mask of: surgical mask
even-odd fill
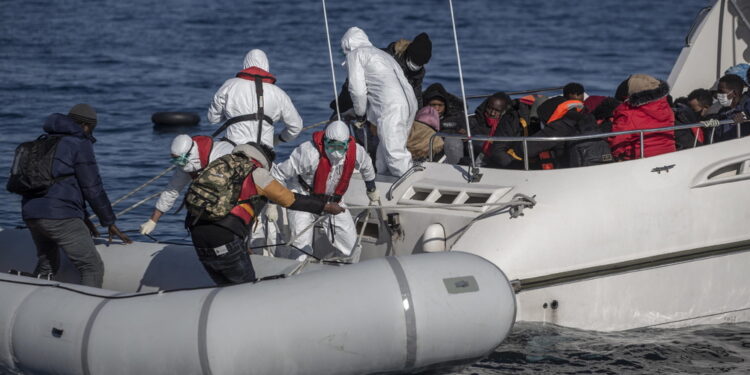
[[[190,159],[186,165],[182,166],[182,170],[187,173],[191,173],[196,172],[201,170],[201,165],[199,157],[194,159]]]
[[[423,67],[420,65],[418,65],[414,63],[409,59],[407,57],[406,62],[406,64],[408,68],[412,71],[418,71]]]
[[[730,107],[732,102],[730,98],[728,93],[718,93],[716,96],[719,103],[722,107]]]

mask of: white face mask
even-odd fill
[[[408,68],[412,71],[416,71],[415,72],[421,69],[423,67],[421,66],[416,64],[407,58],[406,60],[406,64]]]
[[[182,166],[182,170],[187,173],[191,173],[199,171],[201,168],[200,158],[191,158],[188,162],[183,168]]]
[[[326,150],[326,153],[328,157],[332,164],[335,164],[339,161],[344,158],[346,152],[342,151],[330,151]]]
[[[718,93],[717,95],[717,99],[719,103],[722,107],[730,107],[732,102],[729,98],[729,94],[727,93]]]

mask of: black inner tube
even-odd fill
[[[152,115],[151,119],[154,125],[155,126],[196,126],[200,121],[200,116],[194,112],[157,112]]]

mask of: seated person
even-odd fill
[[[520,137],[524,136],[524,131],[518,113],[511,107],[511,99],[505,92],[496,92],[480,104],[475,111],[475,115],[470,120],[470,127],[472,136],[477,136]],[[474,156],[480,160],[484,159],[486,165],[500,167],[492,156],[492,148],[496,149],[500,152],[510,148],[512,142],[498,141],[473,141]],[[501,166],[510,168],[509,163]]]
[[[674,107],[676,125],[689,124],[700,122],[708,119],[707,114],[713,102],[713,97],[709,90],[702,89],[696,89],[690,93],[686,99],[686,104],[676,103]],[[691,148],[704,144],[704,134],[702,126],[689,129],[680,129],[675,131],[675,140],[677,150]]]
[[[431,137],[440,130],[440,125],[438,113],[432,106],[425,106],[418,111],[412,126],[407,143],[407,148],[412,155],[413,160],[419,161],[429,159],[430,154],[429,145]],[[442,153],[443,149],[443,137],[435,137],[433,144],[433,155],[434,159],[438,159],[436,156]]]
[[[674,115],[666,97],[669,91],[669,87],[667,83],[645,74],[634,74],[627,80],[628,99],[615,109],[612,130],[613,132],[670,127],[674,126]],[[619,160],[628,160],[640,158],[641,152],[640,137],[638,133],[613,136],[608,139],[614,157]],[[645,156],[648,157],[676,151],[674,136],[674,131],[665,131],[645,133],[644,140],[644,148]]]
[[[438,112],[440,123],[440,132],[452,134],[466,134],[466,117],[464,113],[464,105],[461,99],[447,92],[440,83],[433,83],[423,93],[424,104],[433,108]],[[453,164],[457,164],[461,158],[465,156],[465,141],[457,138],[451,138],[449,137],[444,139],[444,151],[446,158],[444,163]]]
[[[609,147],[604,139],[590,139],[592,140],[569,141],[550,141],[528,142],[527,148],[530,159],[542,169],[552,169],[564,167],[574,167],[600,164],[613,161]],[[563,97],[555,97],[545,102],[539,109],[540,118],[546,126],[531,137],[566,137],[589,134],[599,134],[600,130],[593,115],[585,112],[583,102],[579,100],[567,100]],[[503,153],[496,150],[492,152],[493,157],[498,164],[503,164],[508,162],[509,157],[522,160],[523,150],[523,144],[515,144],[514,148]]]
[[[728,74],[719,79],[716,98],[722,108],[718,112],[717,119],[722,120],[732,119],[737,123],[742,124],[741,137],[750,134],[750,127],[747,121],[747,114],[750,110],[750,101],[748,96],[743,95],[745,84],[741,77],[733,74]],[[737,138],[737,124],[725,124],[711,130],[709,139],[718,142]]]
[[[580,83],[572,82],[565,85],[563,89],[563,97],[568,100],[573,100],[584,101],[584,96],[585,89]]]

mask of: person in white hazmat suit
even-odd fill
[[[274,178],[287,184],[292,190],[302,194],[323,195],[327,201],[339,203],[342,208],[347,207],[340,200],[348,188],[350,179],[355,169],[360,172],[365,183],[368,198],[372,202],[377,202],[381,199],[375,185],[375,172],[370,158],[366,151],[350,137],[347,125],[340,121],[333,121],[325,130],[314,133],[312,140],[302,144],[294,149],[288,160],[274,166],[271,173]],[[347,209],[343,214],[334,216],[326,214],[326,218],[320,223],[324,229],[326,236],[337,250],[345,256],[351,256],[355,247],[357,234],[353,219]],[[288,211],[292,235],[295,239],[291,245],[312,254],[313,228],[303,231],[319,218],[316,215],[300,211]],[[304,260],[307,256],[293,249],[287,257]],[[353,260],[358,261],[358,256]]]
[[[211,162],[227,154],[231,153],[234,147],[231,143],[224,141],[214,142],[212,138],[207,136],[191,136],[182,134],[175,137],[170,147],[171,155],[171,163],[177,167],[165,190],[161,193],[151,216],[148,220],[140,226],[140,233],[145,236],[152,233],[156,227],[157,223],[163,214],[171,209],[179,196],[181,190],[187,185]]]
[[[355,125],[361,126],[366,120],[376,125],[380,141],[376,155],[376,166],[378,173],[400,176],[412,166],[411,156],[406,146],[407,138],[417,110],[417,101],[412,87],[405,76],[401,68],[391,55],[373,46],[364,31],[356,27],[352,27],[344,35],[341,42],[342,49],[346,56],[346,65],[348,70],[349,90],[353,104],[353,110],[356,117]]]
[[[303,123],[301,118],[288,95],[282,89],[275,85],[276,79],[269,71],[269,63],[265,53],[258,49],[253,49],[246,54],[243,64],[243,70],[237,73],[236,77],[228,79],[219,89],[214,96],[208,110],[207,117],[210,123],[214,124],[226,121],[234,122],[226,129],[226,139],[235,144],[241,144],[249,142],[259,142],[272,147],[279,143],[291,141],[297,137],[302,129]],[[285,129],[275,136],[273,124],[278,121],[283,121],[286,125]],[[261,104],[263,117],[261,134],[258,140],[258,120],[260,109],[259,104]],[[262,101],[258,97],[259,88],[262,93]]]

